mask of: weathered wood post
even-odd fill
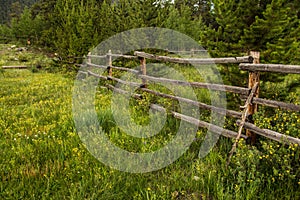
[[[88,64],[91,63],[91,52],[89,52],[87,56],[87,60]]]
[[[109,50],[107,56],[106,54],[107,58],[108,72],[109,76],[112,77],[112,59],[111,50]]]
[[[190,51],[191,53],[191,57],[195,57],[194,56],[195,53],[193,47]]]
[[[146,58],[143,57],[139,57],[140,63],[140,67],[142,75],[146,75]],[[142,78],[142,86],[145,88],[147,88],[147,80]]]
[[[254,97],[258,97],[259,95],[259,91],[260,73],[257,71],[249,71],[249,75],[248,86],[249,89],[252,89],[256,82],[257,84],[258,82],[258,87],[254,96]],[[254,113],[257,112],[257,104],[254,104],[252,103],[248,105],[248,111],[247,122],[254,123],[253,116]],[[253,64],[259,64],[260,62],[260,52],[252,51],[249,53],[251,54],[249,55],[253,57]],[[246,130],[246,135],[250,138],[250,142],[252,145],[255,144],[256,140],[256,134],[250,131],[251,130]]]

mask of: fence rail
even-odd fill
[[[28,69],[28,67],[26,66],[2,66],[2,69]]]
[[[134,54],[136,56],[148,59],[150,59],[158,61],[168,62],[184,64],[216,64],[243,63],[249,63],[253,62],[253,57],[251,56],[238,57],[218,58],[179,58],[164,56],[155,55],[143,52],[135,51]]]
[[[150,81],[161,83],[169,83],[177,85],[186,86],[192,86],[197,88],[201,88],[218,91],[229,92],[235,93],[238,94],[248,95],[250,90],[247,88],[240,87],[236,86],[230,86],[226,85],[209,83],[193,82],[189,82],[178,80],[169,79],[165,78],[155,77],[144,75],[139,75],[139,77],[147,80]]]
[[[270,72],[286,73],[293,74],[300,74],[300,65],[291,65],[273,64],[251,64],[243,63],[239,65],[239,68],[242,70],[253,71]]]
[[[293,103],[288,103],[272,100],[265,99],[254,97],[252,101],[254,104],[258,104],[261,105],[275,108],[279,108],[288,110],[293,111],[298,111],[298,112],[300,111],[300,107],[299,105],[291,104]]]
[[[300,66],[296,65],[263,64],[259,64],[259,52],[252,52],[249,56],[221,58],[181,58],[156,55],[138,51],[134,51],[134,56],[129,55],[113,54],[109,52],[105,55],[94,55],[88,54],[86,63],[87,69],[84,73],[87,75],[96,77],[105,80],[112,80],[122,84],[130,85],[135,87],[139,87],[141,91],[165,98],[187,103],[209,111],[228,116],[237,119],[237,124],[240,126],[238,131],[229,130],[207,122],[184,115],[173,110],[170,112],[174,117],[198,126],[204,128],[206,128],[213,132],[224,136],[238,139],[240,138],[250,139],[252,143],[255,143],[256,133],[270,139],[280,142],[300,144],[300,139],[270,130],[266,129],[262,129],[254,125],[255,122],[251,120],[253,115],[256,111],[258,105],[295,111],[300,111],[300,106],[295,104],[272,100],[259,98],[259,72],[275,72],[300,74]],[[248,71],[249,73],[248,87],[243,87],[217,84],[213,83],[193,82],[189,82],[178,80],[151,76],[147,75],[147,70],[146,59],[149,59],[162,62],[178,63],[183,64],[238,64],[240,69]],[[235,93],[247,97],[245,105],[238,108],[244,111],[231,110],[218,107],[193,100],[152,90],[147,87],[148,81],[156,83],[166,83],[183,86],[191,86],[197,88],[201,88],[218,91]],[[118,57],[129,59],[139,59],[141,69],[137,70],[124,67],[117,67],[112,65],[112,57]],[[142,80],[142,83],[126,81],[120,79],[112,76],[112,70],[117,70],[130,72],[136,75],[136,77]],[[90,68],[100,68],[105,69],[109,72],[107,76],[100,75],[90,70]],[[92,58],[101,58],[106,59],[107,65],[99,65],[92,62]],[[115,87],[109,84],[105,84],[105,87],[126,95],[127,91]],[[151,107],[155,110],[164,111],[164,108],[152,103]],[[131,95],[138,99],[143,97],[139,94],[135,93]],[[242,134],[242,129],[246,129],[246,135]]]

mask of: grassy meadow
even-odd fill
[[[172,164],[158,171],[136,174],[118,171],[103,164],[93,157],[87,150],[76,132],[72,112],[72,96],[74,81],[74,76],[44,71],[26,70],[1,70],[0,75],[0,199],[145,199],[257,199],[300,199],[300,148],[296,145],[285,145],[267,140],[261,139],[257,146],[248,146],[244,140],[240,140],[237,151],[232,158],[231,164],[226,168],[227,155],[231,148],[232,140],[222,137],[210,153],[203,159],[198,158],[199,148],[203,139],[204,130],[199,129],[195,140],[185,154]],[[141,140],[135,140],[127,137],[115,124],[109,106],[111,93],[108,89],[99,88],[96,97],[96,108],[99,119],[110,138],[122,148],[134,150],[142,150]],[[271,117],[264,117],[267,110],[255,116],[261,126],[267,127],[271,122],[277,124],[271,128],[276,129],[280,128],[282,132],[289,133],[294,136],[300,136],[300,118],[299,113],[280,112],[276,109]],[[172,128],[166,128],[162,134],[151,142],[163,145],[165,140],[172,136]],[[2,56],[6,58],[14,55],[6,55],[3,51]],[[41,63],[45,60],[39,57]],[[8,61],[1,61],[3,65]]]

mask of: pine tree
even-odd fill
[[[243,35],[245,30],[255,21],[255,16],[260,16],[262,11],[266,5],[269,0],[265,1],[255,0],[213,0],[213,8],[211,12],[215,19],[216,25],[207,27],[207,29],[202,35],[201,41],[204,46],[214,51],[214,55],[225,56],[242,54],[240,53],[246,51],[239,42]]]
[[[181,4],[181,5],[170,6],[168,10],[168,15],[165,20],[164,23],[164,27],[167,28],[178,31],[189,36],[195,40],[198,41],[200,40],[200,32],[203,30],[204,26],[201,16],[198,17],[193,19],[192,15],[192,11],[190,7],[185,4]]]
[[[240,42],[247,50],[254,50],[262,52],[262,61],[269,62],[275,62],[279,63],[281,58],[279,51],[287,51],[294,41],[296,36],[295,31],[299,26],[299,20],[297,16],[297,11],[293,9],[291,2],[284,0],[273,0],[267,7],[263,14],[261,18],[257,16],[255,22],[251,25],[249,29],[245,29],[245,34]],[[277,54],[279,58],[275,58]],[[278,52],[274,49],[278,49]]]
[[[93,46],[96,40],[95,38],[98,38],[97,31],[98,26],[94,26],[94,24],[97,24],[97,13],[99,8],[96,0],[83,0],[79,1],[73,0],[57,0],[53,13],[54,13],[54,17],[52,19],[52,27],[54,32],[48,34],[53,42],[55,49],[64,57],[75,56],[81,56],[87,54],[90,47]]]
[[[34,39],[36,43],[43,29],[43,25],[44,23],[42,19],[39,15],[33,18],[32,16],[29,8],[25,7],[25,8],[22,14],[18,17],[13,18],[11,22],[11,30],[12,34],[16,39],[25,41],[28,39]]]
[[[192,20],[196,19],[197,20],[200,16],[202,20],[206,25],[213,24],[214,22],[214,20],[211,14],[212,4],[213,3],[209,0],[175,0],[174,3],[176,8],[179,9],[180,9],[181,5],[183,5],[189,7],[191,11],[191,18]]]
[[[273,38],[273,40],[267,42],[266,48],[263,52],[263,56],[266,62],[281,63],[290,64],[300,64],[300,37],[299,33],[300,29],[300,19],[299,10],[300,6],[298,1],[289,1],[284,3],[281,7],[279,5],[279,10],[278,12],[282,13],[278,19],[284,23],[278,24],[274,28],[273,32],[277,30],[277,38]]]
[[[291,64],[295,64],[299,65],[300,63],[300,34],[299,36],[300,30],[300,20],[298,20],[298,26],[296,27],[291,28],[289,32],[282,38],[279,38],[276,42],[272,43],[267,43],[267,47],[265,51],[263,53],[265,61],[266,60],[269,62],[276,63]]]

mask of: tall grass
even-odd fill
[[[233,157],[230,166],[226,168],[227,154],[230,150],[232,141],[222,137],[210,153],[203,159],[198,159],[198,152],[206,130],[199,129],[195,140],[187,152],[174,163],[160,170],[149,173],[135,174],[117,171],[101,163],[87,151],[76,132],[73,121],[71,104],[73,80],[58,74],[44,73],[32,73],[28,71],[11,70],[4,72],[6,76],[0,76],[0,199],[7,199],[296,199],[300,197],[299,146],[285,146],[278,143],[262,140],[260,147],[250,147],[241,139],[237,152]],[[170,126],[166,126],[164,131],[147,144],[153,144],[145,147],[142,140],[129,137],[117,127],[110,109],[110,92],[106,90],[99,90],[96,96],[96,108],[100,122],[110,139],[122,148],[134,151],[148,150],[155,144],[159,146],[172,137],[172,132],[175,122],[171,117],[167,118]]]

